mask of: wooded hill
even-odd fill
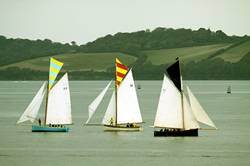
[[[78,46],[73,40],[70,44],[64,44],[52,41],[48,39],[43,40],[9,39],[0,35],[0,79],[4,80],[47,79],[48,75],[49,57],[53,56],[65,63],[63,72],[68,71],[72,79],[109,79],[113,77],[114,73],[114,61],[115,57],[119,57],[123,63],[133,68],[136,79],[161,79],[166,66],[174,62],[176,57],[180,57],[182,65],[182,71],[184,79],[250,79],[250,38],[247,36],[242,37],[234,36],[229,36],[221,31],[212,32],[208,29],[199,28],[199,30],[163,28],[157,28],[152,31],[147,30],[130,33],[118,33],[114,35],[107,35],[87,44]]]

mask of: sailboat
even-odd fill
[[[179,59],[176,62],[166,69],[166,73],[164,75],[161,92],[155,119],[154,124],[154,136],[198,136],[198,129],[200,129],[199,122],[207,125],[213,128],[213,129],[217,129],[215,125],[209,117],[196,98],[188,86],[185,86],[184,91],[183,89],[181,73],[180,74]]]
[[[143,129],[139,124],[143,122],[140,111],[134,80],[133,78],[132,69],[130,69],[124,65],[122,63],[117,57],[116,60],[116,76],[115,87],[110,100],[104,116],[102,121],[102,125],[104,125],[104,131],[139,131]],[[97,107],[98,107],[111,84],[112,80],[108,84],[96,98],[88,107],[89,117],[85,124],[89,124],[91,118],[96,111]]]
[[[49,82],[44,82],[43,84],[18,121],[17,120],[17,125],[26,121],[31,121],[33,124],[35,121],[39,121],[39,125],[32,125],[32,132],[68,132],[69,128],[64,125],[68,124],[72,124],[71,107],[70,93],[68,79],[68,75],[66,72],[61,79],[55,83],[56,78],[60,70],[63,65],[63,63],[51,57],[50,62]],[[44,122],[42,125],[40,118],[38,119],[37,118],[38,113],[43,101],[46,95],[45,117]]]
[[[227,94],[231,94],[231,86],[228,86],[227,90]]]

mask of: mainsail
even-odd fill
[[[181,95],[180,91],[176,88],[173,82],[164,74],[164,78],[161,91],[160,97],[157,110],[156,116],[154,124],[155,127],[159,127],[178,128],[183,128],[183,125],[182,120],[183,122],[182,116]]]
[[[65,74],[52,88],[49,92],[48,98],[47,109],[47,113],[46,124],[72,124],[71,107],[70,93],[69,89],[68,76],[66,72]]]
[[[46,84],[46,83],[45,81],[33,99],[28,106],[25,111],[20,118],[17,123],[18,124],[24,122],[28,120],[32,122],[33,123],[36,118],[41,105],[45,94]]]
[[[136,91],[133,77],[132,73],[132,69],[129,71],[124,79],[120,85],[117,90],[117,124],[134,123],[142,123],[142,119],[141,115],[138,101]]]
[[[86,124],[88,124],[91,118],[95,112],[97,108],[103,99],[103,98],[107,91],[112,81],[109,82],[109,83],[102,91],[95,99],[88,107],[88,110],[89,116],[86,122]]]
[[[115,91],[114,91],[111,98],[108,106],[103,119],[102,122],[102,124],[106,125],[110,125],[111,123],[115,124],[115,120],[116,116],[115,118],[116,115],[115,108],[116,110],[115,106],[116,108],[115,101],[116,103],[115,98]]]
[[[197,120],[198,121],[214,128],[216,128],[215,124],[212,121],[207,114],[198,101],[191,91],[189,87],[187,85],[187,91],[189,98],[192,109],[192,111],[194,115]]]

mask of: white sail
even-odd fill
[[[45,81],[33,99],[28,106],[25,111],[17,122],[17,124],[24,122],[30,120],[28,121],[34,122],[34,121],[36,118],[41,105],[45,94],[46,84],[46,83]]]
[[[89,123],[89,122],[91,118],[95,112],[97,108],[103,99],[103,98],[107,91],[112,81],[109,82],[109,83],[102,91],[95,99],[88,107],[88,112],[89,116],[86,122],[86,124]]]
[[[193,114],[192,111],[190,104],[187,99],[185,95],[183,93],[183,108],[184,124],[184,128],[185,130],[196,129],[200,128],[198,123]]]
[[[132,70],[130,70],[120,85],[117,90],[117,124],[134,123],[141,123],[142,121],[139,105],[136,92],[134,81],[132,73]]]
[[[113,92],[113,93],[108,106],[103,119],[102,122],[102,124],[108,125],[112,124],[111,123],[112,120],[114,125],[115,123],[116,115],[115,108],[116,110],[115,106],[116,108],[115,101],[115,92]]]
[[[183,128],[182,110],[181,95],[180,91],[176,88],[172,81],[164,74],[164,78],[163,82],[160,96],[158,106],[155,120],[154,125],[156,127],[178,128]]]
[[[191,91],[187,85],[187,91],[189,98],[192,110],[192,111],[194,115],[197,120],[198,121],[212,127],[216,128],[215,124],[212,121],[207,114],[198,101]]]
[[[49,92],[48,98],[47,109],[47,115],[46,124],[72,124],[71,108],[70,91],[69,89],[68,76],[66,72],[65,74],[54,86]]]

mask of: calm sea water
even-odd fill
[[[200,137],[166,138],[157,138],[153,137],[153,128],[149,127],[153,124],[161,86],[161,81],[139,81],[135,84],[141,84],[142,89],[138,90],[138,94],[142,115],[145,122],[143,132],[126,133],[127,132],[115,133],[103,132],[102,126],[82,126],[88,117],[87,110],[88,105],[109,81],[70,81],[72,104],[72,110],[74,125],[70,126],[71,130],[69,133],[32,133],[30,124],[18,126],[15,124],[18,119],[42,84],[42,82],[31,81],[27,82],[16,82],[2,81],[0,85],[0,165],[3,166],[21,165],[26,166],[58,165],[62,166],[75,165],[90,165],[113,166],[117,165],[136,166],[141,165],[145,166],[168,165],[175,166],[190,165],[205,166],[218,165],[223,166],[250,165],[250,81],[185,81],[190,87],[196,96],[219,129],[215,131],[209,130],[204,130],[199,132]],[[108,103],[112,90],[109,90],[104,100],[101,104],[93,118],[93,123],[97,123],[101,121]],[[226,94],[226,89],[229,84],[232,88],[232,94]],[[43,117],[43,108],[38,116]]]

